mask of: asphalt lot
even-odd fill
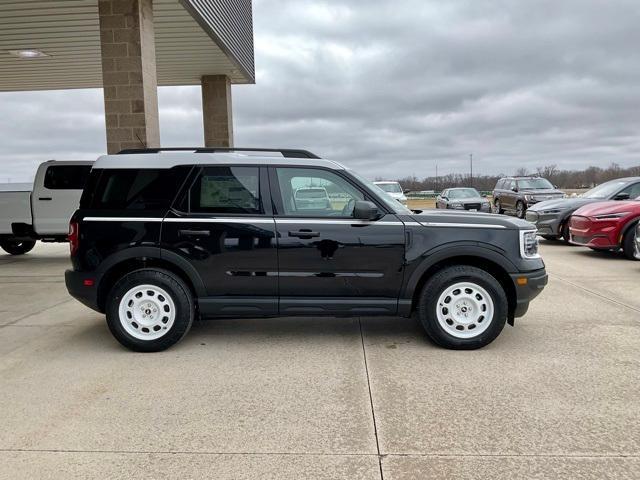
[[[160,354],[137,354],[122,349],[111,336],[102,317],[68,297],[61,276],[67,264],[67,245],[41,245],[24,257],[0,257],[0,478],[130,478],[305,479],[387,479],[640,478],[640,264],[616,256],[542,241],[542,252],[551,276],[549,286],[531,306],[529,313],[484,350],[465,352],[444,351],[430,344],[415,321],[397,318],[236,320],[199,323],[179,345]]]

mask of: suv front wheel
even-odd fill
[[[124,346],[135,351],[152,352],[165,350],[182,339],[190,329],[195,315],[194,301],[189,289],[182,279],[168,271],[152,269],[142,269],[125,274],[114,286],[107,299],[106,310],[107,323],[112,334]]]
[[[506,322],[508,311],[508,302],[503,287],[494,277],[485,271],[475,267],[463,265],[446,268],[436,273],[425,283],[420,296],[418,308],[418,316],[429,337],[437,344],[443,347],[453,349],[477,349],[489,344],[500,334]]]

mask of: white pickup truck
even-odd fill
[[[34,246],[37,240],[52,242],[62,242],[67,240],[69,219],[78,206],[84,185],[89,175],[93,162],[87,161],[46,161],[39,166],[33,184],[0,184],[0,248],[13,255],[28,253]]]

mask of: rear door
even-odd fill
[[[398,296],[403,276],[405,237],[403,224],[395,215],[390,213],[375,221],[354,220],[352,207],[357,200],[373,200],[345,175],[337,171],[315,167],[271,167],[269,179],[276,210],[276,224],[278,244],[280,308],[280,314],[365,314],[396,314]],[[310,188],[325,188],[330,202],[324,205],[299,202],[294,192]]]
[[[277,276],[277,256],[274,221],[269,198],[267,172],[264,167],[255,166],[211,165],[199,169],[163,222],[162,239],[163,255],[177,255],[188,261],[197,271],[204,284],[205,291],[199,300],[200,311],[205,315],[268,315],[277,314],[278,281]]]
[[[83,188],[88,178],[92,165],[87,163],[69,164],[57,164],[53,162],[49,164],[44,164],[38,172],[34,184],[34,190],[32,194],[33,224],[34,230],[41,235],[62,235],[68,233],[70,217],[78,207]]]

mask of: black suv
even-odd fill
[[[543,201],[561,198],[565,196],[564,192],[557,189],[544,177],[509,177],[500,179],[495,186],[493,193],[493,200],[496,213],[513,212],[519,218],[524,218],[527,208],[536,203]]]
[[[535,228],[527,222],[498,215],[449,211],[412,212],[368,181],[342,165],[300,150],[198,149],[154,149],[100,157],[94,165],[80,203],[71,220],[69,236],[73,269],[66,272],[66,284],[71,295],[95,310],[105,313],[110,331],[126,347],[139,351],[161,351],[182,339],[196,318],[293,316],[333,316],[410,315],[415,312],[430,337],[442,347],[471,350],[488,344],[498,336],[506,323],[524,314],[530,302],[548,282],[543,262],[538,253]],[[329,201],[308,202],[298,193],[323,188]]]

